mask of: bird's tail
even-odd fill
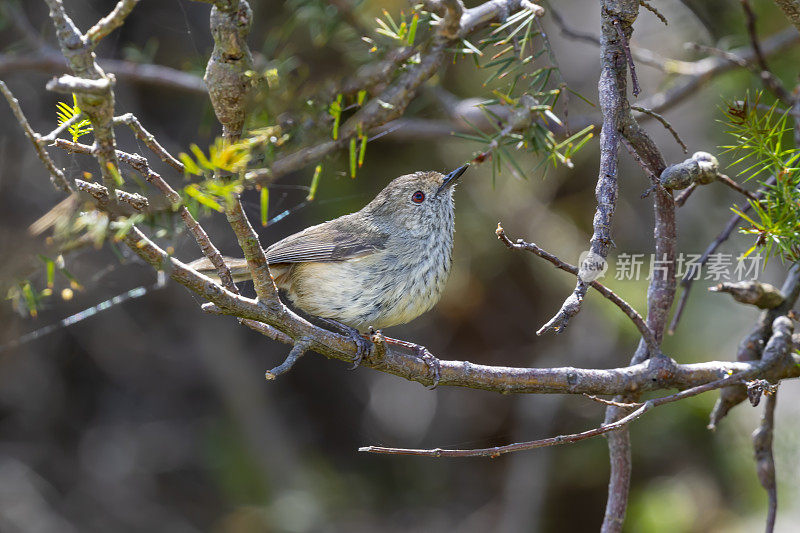
[[[250,272],[247,265],[247,261],[243,259],[224,257],[224,261],[230,270],[234,281],[235,282],[245,281],[251,279]],[[215,267],[208,258],[203,257],[188,264],[187,266],[215,280],[219,280],[219,276]]]

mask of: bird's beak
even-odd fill
[[[447,175],[444,180],[442,184],[437,191],[437,194],[443,190],[450,187],[455,184],[458,178],[466,171],[469,166],[469,163],[456,169]]]

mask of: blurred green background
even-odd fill
[[[35,341],[0,352],[0,531],[214,531],[218,532],[415,531],[513,532],[596,531],[602,520],[608,480],[607,446],[602,438],[488,460],[366,456],[355,450],[369,444],[415,447],[483,447],[585,430],[602,422],[603,406],[581,397],[504,395],[443,387],[433,391],[391,376],[310,355],[276,382],[264,382],[264,371],[282,361],[288,350],[225,318],[201,313],[198,299],[174,283]],[[573,264],[590,239],[598,155],[596,138],[575,158],[575,167],[522,178],[505,168],[493,183],[489,163],[469,170],[458,189],[454,265],[444,298],[431,313],[386,333],[420,343],[442,358],[511,366],[613,367],[626,365],[636,344],[636,330],[614,306],[593,292],[563,335],[535,336],[573,288],[575,279],[533,256],[506,250],[493,234],[499,220],[512,238],[525,237]],[[633,481],[626,530],[640,532],[754,531],[763,527],[767,499],[757,480],[749,437],[761,411],[739,406],[714,434],[704,429],[716,392],[657,409],[632,425]],[[393,177],[416,170],[456,168],[482,148],[479,144],[447,135],[415,139],[399,130],[369,144],[364,167],[350,180],[346,152],[326,160],[316,200],[260,231],[265,245],[310,225],[360,208]],[[296,57],[298,73],[315,83],[349,76],[369,53],[344,47],[355,34],[334,3],[253,1],[254,23],[249,39],[259,65],[279,53]],[[23,279],[43,283],[36,253],[52,253],[43,238],[29,238],[25,229],[61,199],[4,103],[0,110],[0,272],[4,289]],[[211,49],[207,5],[181,0],[139,3],[125,25],[100,45],[98,56],[157,63],[201,74]],[[0,345],[156,279],[153,271],[134,257],[105,247],[79,249],[66,256],[69,268],[85,287],[66,302],[56,295],[68,285],[61,279],[35,319],[6,303],[0,307]],[[118,113],[133,112],[172,154],[212,143],[219,130],[206,96],[122,80],[116,86]],[[737,343],[759,314],[704,290],[713,282],[699,281],[677,333],[665,341],[665,351],[680,362],[733,359]],[[681,2],[666,0],[657,4],[670,26],[642,9],[632,43],[670,57],[693,60],[685,41],[731,47],[748,44],[739,2],[722,2],[712,28],[704,28]],[[741,71],[718,77],[687,101],[665,113],[691,149],[718,153],[727,140],[719,123],[723,98],[739,98],[759,84]],[[795,381],[781,386],[775,442],[779,489],[778,531],[791,531],[800,518],[799,387]],[[640,198],[649,181],[623,149],[621,153],[620,194],[613,230],[617,253],[652,253],[652,200]],[[720,185],[699,189],[679,212],[679,251],[699,254],[729,219],[731,204],[742,200]],[[542,19],[564,82],[591,101],[596,101],[600,51],[591,45],[563,38],[548,14]],[[429,119],[443,116],[435,86],[462,98],[486,96],[481,73],[468,58],[446,64],[409,108],[409,116]],[[43,89],[53,72],[23,69],[1,73],[38,132],[54,128],[57,96]],[[303,203],[314,166],[283,178],[270,189],[271,217]],[[555,7],[574,28],[599,34],[599,4],[588,0],[566,0]],[[406,3],[365,1],[353,8],[349,21],[372,31],[383,7],[396,15]],[[84,30],[112,8],[114,1],[65,1],[78,26]],[[205,218],[204,225],[224,254],[237,255],[236,241],[221,215]],[[0,49],[6,58],[26,54],[23,37],[6,16],[0,26]],[[646,126],[670,163],[687,158],[666,130],[652,120]],[[644,313],[647,281],[616,281],[607,284]],[[55,43],[43,1],[21,4],[35,31]],[[758,4],[759,30],[766,36],[786,26],[771,3]],[[796,80],[797,48],[769,62],[790,87]],[[672,81],[655,69],[639,65],[644,99]],[[191,237],[183,233],[162,241],[186,261],[200,255]],[[51,151],[71,175],[94,168],[91,159]],[[569,103],[570,120],[596,120],[599,111],[574,96]],[[736,255],[749,248],[751,238],[736,234],[720,251]],[[127,131],[118,131],[120,149],[150,155]],[[780,285],[785,267],[774,259],[760,279]],[[244,199],[253,220],[259,219],[258,194],[251,190]],[[159,166],[168,182],[180,186],[184,177]],[[539,160],[523,154],[518,163],[530,170]],[[536,62],[552,65],[546,53]]]

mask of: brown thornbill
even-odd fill
[[[439,300],[451,267],[454,225],[454,184],[470,165],[464,165],[446,175],[433,171],[419,172],[398,177],[390,183],[367,205],[359,211],[308,228],[277,242],[264,250],[276,284],[295,307],[308,314],[347,326],[359,346],[358,361],[367,345],[357,333],[406,323],[432,308]],[[245,259],[224,259],[237,282],[250,277]],[[189,266],[205,274],[214,275],[216,268],[205,258],[194,262]],[[430,363],[431,358],[421,347],[405,343],[416,350]],[[438,380],[438,364],[434,369],[434,380]]]

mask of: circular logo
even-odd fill
[[[602,256],[590,251],[583,251],[579,257],[579,269],[578,276],[580,280],[587,283],[603,277],[608,269],[608,263]]]

